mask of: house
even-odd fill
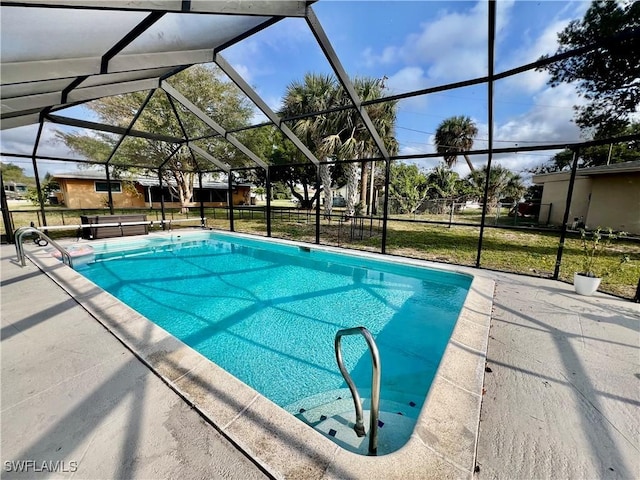
[[[88,170],[68,173],[60,173],[53,175],[60,187],[60,191],[56,194],[58,202],[68,208],[81,209],[104,208],[108,206],[108,186],[105,173],[97,170]],[[166,208],[178,208],[182,206],[178,198],[172,196],[169,187],[164,185],[161,191],[158,177],[140,175],[123,178],[112,178],[110,182],[114,208],[160,208],[162,198]],[[190,207],[199,207],[201,198],[205,207],[214,207],[227,206],[228,192],[228,183],[203,180],[203,188],[200,190],[197,178],[194,187],[193,201],[186,205]],[[251,203],[251,184],[239,184],[233,186],[233,205],[247,205]]]
[[[640,161],[632,161],[582,169],[577,170],[569,215],[569,225],[574,222],[583,223],[590,228],[609,227],[615,230],[640,235]],[[562,225],[566,200],[571,172],[565,171],[535,175],[532,180],[534,184],[543,186],[540,215],[539,219],[552,225]]]

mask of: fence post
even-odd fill
[[[228,203],[227,208],[228,206],[229,220],[229,228],[231,232],[235,232],[234,223],[233,197],[233,174],[231,169],[228,173]]]
[[[559,244],[557,252],[556,262],[554,272],[553,279],[558,281],[562,259],[567,230],[567,226],[572,200],[573,192],[578,165],[579,153],[579,149],[575,149],[573,153],[573,161],[571,175],[569,181],[565,205],[565,209]]]
[[[449,223],[448,228],[451,228],[452,223],[454,214],[455,202],[452,201],[450,211],[449,219]]]

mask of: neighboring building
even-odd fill
[[[569,223],[582,222],[589,228],[603,227],[640,235],[640,160],[582,169],[577,170],[569,216]],[[543,186],[540,216],[541,221],[549,220],[550,225],[562,225],[570,176],[571,172],[565,171],[536,175],[532,179],[535,184]]]
[[[57,195],[58,203],[62,204],[68,208],[81,209],[103,208],[108,206],[108,187],[105,173],[89,170],[67,173],[60,173],[53,176],[61,188]],[[172,197],[168,185],[160,189],[158,179],[150,176],[133,176],[125,178],[111,179],[111,188],[114,208],[160,208],[163,197],[166,208],[178,208],[182,206],[177,197]],[[205,207],[227,206],[228,184],[220,182],[203,181],[203,188],[199,189],[198,179],[195,180],[193,201],[186,206],[193,207],[198,207],[202,198]],[[234,185],[233,194],[233,205],[247,205],[251,203],[251,184],[246,184]]]

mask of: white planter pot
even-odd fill
[[[587,296],[591,295],[596,292],[599,286],[602,279],[597,277],[589,277],[575,273],[574,276],[574,287],[577,294]]]

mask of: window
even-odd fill
[[[96,181],[95,184],[95,191],[97,192],[101,192],[108,193],[108,183],[105,181]],[[111,189],[112,193],[121,193],[121,183],[119,182],[111,182]]]

